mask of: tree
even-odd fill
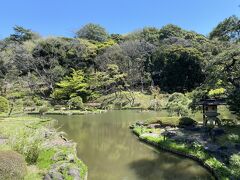
[[[21,43],[25,41],[36,39],[40,37],[37,33],[32,32],[30,29],[26,29],[20,26],[16,26],[13,28],[15,33],[10,35],[10,38],[9,39],[13,41],[15,41]]]
[[[163,90],[171,92],[179,92],[190,91],[195,88],[199,86],[205,79],[205,75],[202,68],[204,63],[202,55],[198,50],[191,48],[186,48],[178,46],[173,46],[166,49],[160,49],[154,54],[152,62],[151,71],[154,84],[160,86]]]
[[[209,71],[213,72],[209,76],[208,80],[208,84],[215,83],[213,82],[221,81],[222,83],[222,87],[226,89],[226,91],[227,101],[230,107],[230,110],[239,115],[240,115],[240,99],[239,95],[240,91],[240,70],[239,72],[240,66],[240,45],[237,44],[230,47],[218,55],[217,55],[213,61],[209,66]]]
[[[235,89],[231,91],[228,97],[227,102],[229,106],[230,110],[239,116],[240,116],[240,89]]]
[[[90,23],[86,25],[81,28],[81,29],[76,32],[76,36],[79,38],[81,38],[91,40],[102,42],[106,41],[108,39],[109,35],[104,28],[97,24]]]
[[[66,68],[67,69],[75,68],[83,69],[93,65],[92,59],[97,55],[97,46],[91,43],[87,40],[81,39],[75,39],[53,38],[47,38],[49,39],[45,39],[38,42],[33,50],[33,54],[32,52],[34,58],[42,58],[46,60],[46,61],[50,61],[52,59],[56,59],[60,65]]]
[[[184,37],[184,36],[186,32],[187,31],[185,31],[179,27],[175,25],[171,24],[169,24],[161,28],[160,33],[159,31],[160,35],[160,38],[161,40],[172,37]]]
[[[149,63],[151,54],[155,51],[155,46],[145,41],[135,40],[130,40],[118,45],[118,44],[106,49],[105,53],[99,56],[95,59],[97,65],[101,71],[105,69],[106,69],[107,65],[110,64],[116,64],[119,68],[120,71],[127,74],[127,81],[130,86],[134,88],[139,87],[143,90],[143,86],[147,84],[148,85],[151,83],[150,74],[147,72],[148,64]]]
[[[145,41],[154,45],[159,45],[160,41],[160,30],[154,27],[146,27],[142,29],[141,30],[130,33],[124,38],[127,40],[131,40],[129,41],[138,40]]]
[[[108,64],[107,67],[107,73],[106,73],[104,78],[103,79],[103,84],[109,93],[109,91],[114,93],[116,94],[118,92],[122,93],[120,92],[127,86],[126,81],[126,74],[122,73],[119,72],[119,69],[117,65],[113,64]]]
[[[189,111],[189,105],[190,101],[184,94],[180,93],[173,93],[169,98],[168,102],[166,106],[169,113],[173,114],[175,113],[179,116],[184,116],[188,115]]]
[[[90,75],[90,79],[89,83],[92,90],[101,94],[105,94],[114,93],[117,97],[117,93],[121,93],[121,91],[125,90],[128,86],[126,82],[127,74],[123,73],[120,72],[119,67],[115,64],[108,64],[106,70],[107,71],[97,72]]]
[[[222,41],[225,41],[236,42],[240,40],[240,19],[236,16],[232,16],[228,18],[227,18],[222,22],[217,25],[209,35],[210,39],[212,39],[216,38]]]
[[[212,62],[212,63],[209,64],[209,66],[208,70],[212,72],[211,76],[209,76],[210,81],[211,80],[215,80],[216,81],[220,79],[224,85],[230,87],[230,86],[239,89],[240,87],[240,70],[239,72],[240,66],[240,45],[233,45],[216,56]]]
[[[83,102],[86,102],[90,96],[91,96],[92,92],[89,87],[88,80],[86,76],[83,71],[79,70],[73,70],[73,71],[70,76],[65,77],[64,80],[63,80],[56,84],[57,86],[58,87],[54,90],[53,95],[54,98],[60,100],[68,100],[74,97],[80,96],[83,100]]]

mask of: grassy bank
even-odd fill
[[[211,172],[216,179],[226,180],[229,179],[239,179],[239,174],[237,169],[234,170],[233,166],[231,165],[231,161],[228,165],[222,162],[211,154],[206,151],[202,145],[196,142],[191,143],[185,142],[179,142],[158,132],[164,130],[164,128],[159,128],[153,129],[148,127],[149,123],[144,121],[145,125],[139,124],[135,124],[133,127],[133,132],[138,136],[140,140],[156,147],[163,150],[179,155],[190,158],[196,161]],[[177,125],[177,122],[174,122],[173,125]]]
[[[24,179],[29,180],[36,180],[45,178],[60,179],[58,178],[68,179],[72,179],[76,178],[87,179],[87,168],[82,161],[77,158],[76,153],[76,144],[63,138],[61,133],[59,133],[53,128],[54,120],[47,118],[40,118],[28,116],[8,117],[0,116],[0,139],[2,139],[0,146],[0,153],[6,151],[18,152],[25,159],[27,167],[27,172],[24,177]]]
[[[89,111],[73,110],[51,110],[47,112],[43,113],[46,115],[79,115],[94,114],[102,113],[106,112],[105,110],[95,109],[97,110]],[[40,114],[39,111],[35,111],[31,112],[27,112],[28,115],[38,115]]]

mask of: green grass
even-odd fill
[[[48,132],[54,123],[55,121],[51,119],[47,118],[41,118],[29,116],[20,116],[6,117],[0,116],[0,136],[8,138],[7,143],[0,145],[0,150],[9,150],[13,149],[23,155],[25,159],[28,163],[28,170],[27,174],[24,179],[27,180],[38,180],[42,179],[44,173],[45,173],[50,169],[53,164],[57,163],[66,162],[59,160],[53,160],[52,157],[58,152],[63,152],[67,157],[70,153],[74,155],[74,162],[71,163],[71,165],[76,166],[80,171],[81,177],[85,176],[87,172],[87,167],[82,161],[78,159],[76,155],[76,148],[73,142],[72,146],[67,147],[63,145],[55,147],[45,147],[44,143],[48,142],[51,143],[51,140],[55,138],[59,138],[58,133],[51,130],[50,136],[45,137],[45,132]],[[65,173],[64,176],[66,177],[63,179],[73,179]]]
[[[199,159],[203,162],[211,167],[216,173],[219,177],[221,179],[229,179],[229,177],[233,176],[234,178],[235,174],[232,174],[230,169],[225,165],[210,155],[205,151],[201,145],[195,144],[190,145],[190,144],[176,142],[173,140],[166,138],[162,136],[156,137],[151,136],[147,136],[146,133],[143,137],[142,134],[146,131],[146,127],[134,126],[136,127],[132,130],[141,138],[139,139],[144,139],[150,142],[152,142],[156,143],[165,148],[178,151],[179,152],[191,155]]]
[[[50,167],[53,163],[52,157],[53,157],[56,152],[56,150],[54,149],[47,149],[42,151],[41,151],[37,160],[37,166],[41,169],[49,169]]]

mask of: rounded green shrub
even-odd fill
[[[25,161],[23,157],[19,154],[14,151],[0,151],[0,179],[7,180],[19,180],[23,179],[27,172],[27,166]]]
[[[84,109],[84,105],[81,97],[79,96],[78,96],[71,98],[68,102],[68,104],[71,110],[72,109],[79,109],[77,110],[81,109]]]
[[[7,99],[1,96],[0,97],[0,113],[5,112],[7,112],[9,108],[9,103]]]
[[[46,107],[41,107],[39,110],[39,114],[42,115],[48,111],[48,108]]]
[[[238,178],[240,175],[240,153],[236,154],[233,154],[230,158],[230,163],[229,161],[232,172],[233,170],[233,174],[235,174]]]
[[[179,119],[179,126],[193,126],[197,124],[197,122],[191,118],[189,117],[183,117]]]

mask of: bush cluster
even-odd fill
[[[179,126],[193,126],[197,124],[197,122],[191,118],[189,117],[183,117],[179,119]]]
[[[19,180],[23,179],[26,174],[27,170],[26,163],[23,157],[19,154],[13,151],[0,151],[0,179],[3,180]]]
[[[82,98],[79,96],[77,96],[72,98],[68,101],[69,109],[78,109],[76,110],[84,109],[84,106]]]
[[[9,143],[12,149],[16,151],[25,156],[25,160],[30,164],[34,164],[37,160],[40,152],[41,150],[41,144],[44,140],[44,135],[45,133],[43,129],[36,129],[38,130],[27,128],[25,128],[18,131],[16,131],[16,133],[11,135],[9,139]]]

